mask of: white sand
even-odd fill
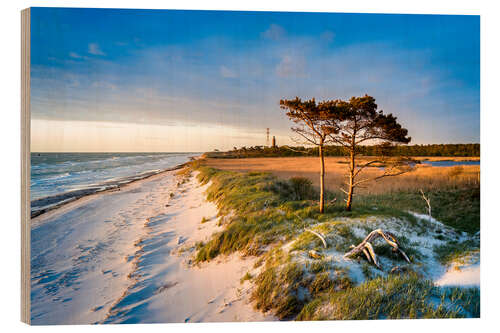
[[[204,193],[207,186],[200,186],[193,176],[189,182],[178,187],[175,172],[167,172],[129,185],[116,192],[94,195],[72,203],[34,219],[32,231],[32,324],[132,323],[137,322],[259,321],[276,319],[253,310],[249,303],[250,283],[240,284],[240,278],[253,267],[254,261],[249,259],[244,260],[235,255],[195,267],[188,264],[193,250],[182,251],[178,249],[189,249],[198,241],[207,240],[212,233],[218,231],[215,205],[206,201]],[[200,223],[203,217],[210,219],[205,223]],[[170,193],[176,194],[170,199]]]
[[[435,284],[439,286],[462,287],[480,287],[480,255],[479,250],[475,252],[471,253],[464,256],[451,263],[447,268],[446,272],[435,281]]]
[[[480,287],[480,265],[481,264],[477,263],[469,266],[459,268],[454,265],[441,276],[435,283],[435,284],[439,286],[462,287]]]

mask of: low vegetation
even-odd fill
[[[248,272],[240,279],[240,283],[242,284],[246,281],[247,281],[251,280],[253,276],[252,275],[250,272]]]
[[[455,262],[461,262],[467,258],[472,257],[479,253],[479,239],[472,239],[461,242],[455,241],[449,242],[440,246],[437,246],[434,250],[436,254],[439,261],[443,264],[449,264]]]
[[[394,177],[388,177],[380,179],[375,182],[370,182],[369,186],[359,187],[356,193],[361,196],[359,202],[353,203],[357,207],[364,199],[364,195],[385,195],[389,194],[396,195],[402,192],[409,192],[418,193],[420,189],[426,192],[450,191],[457,189],[474,189],[478,194],[480,165],[463,165],[459,174],[454,167],[434,167],[423,163],[416,165],[413,171]],[[307,178],[312,181],[314,187],[319,188],[319,165],[316,158],[310,157],[293,158],[281,157],[277,158],[229,159],[207,159],[205,162],[207,166],[222,170],[244,172],[268,172],[280,179],[286,180],[296,177]],[[334,191],[339,200],[345,198],[345,194],[339,189],[346,180],[347,160],[342,157],[325,157],[325,164],[326,172],[325,179],[325,186],[328,191]],[[378,166],[369,166],[363,172],[367,178],[379,177],[383,172]],[[369,158],[360,157],[359,161],[363,164],[370,162]]]
[[[434,287],[432,282],[422,279],[415,272],[402,275],[389,275],[385,277],[379,277],[361,284],[353,288],[331,293],[326,293],[306,305],[297,316],[297,320],[355,320],[378,319],[427,318],[448,318],[479,317],[479,291],[475,289],[442,288]]]
[[[470,233],[478,232],[480,228],[480,187],[475,184],[471,186],[453,186],[427,190],[426,196],[430,198],[432,205],[432,214],[434,218],[458,230]],[[421,194],[420,194],[417,189],[383,194],[362,195],[362,205],[355,206],[357,210],[363,210],[367,207],[389,207],[392,209],[403,211],[411,211],[423,214],[427,213],[426,203],[422,199]],[[342,194],[338,193],[334,196]]]
[[[290,254],[286,254],[283,250],[277,248],[266,255],[266,264],[263,270],[255,279],[255,287],[251,298],[255,303],[256,308],[265,312],[271,310],[281,319],[290,319],[295,317],[303,308],[306,304],[320,295],[328,291],[333,291],[344,290],[350,287],[352,283],[345,270],[332,266],[329,262],[308,261],[306,264],[295,261]]]
[[[352,211],[346,211],[342,203],[330,202],[340,194],[327,192],[325,212],[321,215],[315,200],[317,193],[312,183],[307,179],[298,177],[287,180],[278,178],[269,173],[261,172],[242,173],[215,169],[198,162],[191,167],[197,169],[200,182],[210,184],[207,190],[207,198],[216,204],[225,227],[206,242],[196,244],[195,262],[208,261],[218,256],[238,252],[245,256],[259,256],[253,271],[243,275],[241,282],[249,281],[254,285],[251,297],[255,307],[262,312],[270,311],[281,319],[343,319],[477,317],[479,313],[479,289],[452,289],[435,287],[421,275],[430,259],[444,263],[452,261],[468,251],[475,251],[479,243],[474,243],[468,235],[465,239],[461,231],[473,233],[479,229],[479,195],[464,188],[447,188],[426,192],[433,204],[433,216],[446,224],[437,225],[408,211],[426,214],[426,207],[418,190],[372,195],[363,195]],[[390,246],[382,243],[374,244],[382,269],[377,269],[361,257],[348,262],[341,257],[354,244],[358,244],[371,230],[385,226],[395,234],[402,247],[415,265],[409,265],[391,251]],[[327,247],[312,232],[306,232],[305,227],[324,236]],[[434,239],[430,245],[421,239]],[[400,274],[389,274],[395,267]]]

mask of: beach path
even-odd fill
[[[174,170],[129,184],[118,191],[99,194],[84,198],[34,219],[31,234],[31,315],[33,324],[145,323],[220,321],[259,321],[276,319],[255,311],[249,303],[250,282],[240,283],[241,277],[254,266],[254,258],[243,259],[236,255],[219,259],[195,267],[190,262],[196,242],[205,241],[222,227],[218,226],[217,209],[214,204],[205,200],[205,191],[208,185],[201,186],[193,175],[186,181],[182,183]]]

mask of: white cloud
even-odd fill
[[[285,29],[280,26],[276,24],[271,24],[269,28],[264,32],[262,34],[263,37],[274,40],[278,40],[284,37],[285,33],[286,33]]]
[[[69,55],[70,57],[75,59],[79,59],[83,58],[83,57],[75,52],[70,52]]]
[[[105,55],[105,54],[100,48],[98,44],[94,43],[90,43],[88,46],[88,51],[90,54],[97,55]]]
[[[237,77],[236,73],[225,66],[221,66],[220,69],[220,75],[225,78],[235,78]]]

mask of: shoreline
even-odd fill
[[[102,194],[119,191],[129,185],[139,181],[145,180],[164,173],[181,169],[186,166],[189,161],[176,166],[155,172],[144,172],[142,177],[138,176],[130,176],[119,179],[115,181],[111,181],[86,189],[75,190],[54,195],[40,198],[30,201],[30,205],[31,219],[41,216],[47,213],[60,208],[68,204],[73,203],[83,198],[98,194]],[[41,201],[50,201],[45,205],[41,205],[41,209],[33,211],[32,208],[34,202],[38,202]],[[52,204],[49,202],[62,197],[63,199]],[[110,186],[103,189],[98,189],[106,186]],[[190,160],[196,159],[195,157]]]
[[[56,215],[62,214],[69,210],[73,209],[77,207],[82,204],[84,204],[91,200],[98,198],[104,195],[125,190],[133,186],[139,185],[143,182],[148,180],[152,180],[156,177],[160,177],[170,172],[175,171],[180,169],[186,165],[186,163],[182,163],[178,168],[167,169],[140,179],[135,180],[122,185],[118,188],[108,189],[83,195],[70,201],[66,201],[56,206],[51,207],[42,213],[30,218],[31,227],[38,226],[42,220],[49,219]]]
[[[197,242],[207,242],[215,232],[221,231],[224,227],[219,220],[217,206],[206,200],[205,192],[209,184],[200,184],[196,178],[196,173],[178,174],[171,170],[128,184],[120,191],[99,193],[82,198],[34,219],[36,223],[32,231],[32,323],[55,324],[190,322],[253,321],[275,320],[275,317],[254,310],[248,299],[252,285],[248,282],[241,283],[242,276],[254,267],[255,258],[241,258],[237,254],[199,265],[192,264]]]

